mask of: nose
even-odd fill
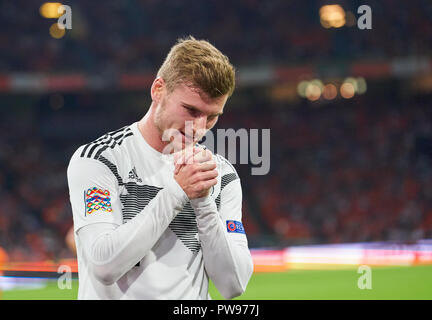
[[[202,115],[198,117],[197,117],[194,122],[194,129],[198,131],[199,130],[201,130],[206,129],[207,121],[207,117],[206,115]]]
[[[194,137],[198,137],[198,139],[199,139],[206,134],[205,133],[207,130],[207,117],[205,114],[194,119],[193,128],[194,133]]]

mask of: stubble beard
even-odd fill
[[[178,129],[168,128],[165,122],[166,116],[166,103],[164,98],[163,98],[157,108],[155,112],[154,121],[155,126],[158,131],[160,140],[163,146],[163,153],[169,153],[176,152],[183,149],[184,145],[183,147],[182,142],[174,141],[180,139],[172,133]],[[170,136],[170,140],[166,139]],[[164,140],[164,135],[166,136]]]
[[[164,116],[165,106],[164,100],[163,99],[157,107],[155,112],[154,123],[154,124],[158,131],[160,135],[161,138],[165,129],[163,127],[163,120]]]

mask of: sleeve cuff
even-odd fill
[[[205,197],[192,199],[190,201],[192,208],[196,209],[210,206],[214,201],[213,201],[212,197],[208,196]]]
[[[173,182],[166,187],[169,192],[179,201],[184,205],[185,204],[186,204],[189,199],[184,191],[180,186],[174,178],[173,181]]]

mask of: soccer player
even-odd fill
[[[109,133],[90,143],[79,147],[72,157],[67,172],[73,214],[79,276],[78,299],[210,299],[208,291],[209,277],[225,298],[230,299],[243,293],[252,274],[253,266],[246,236],[242,223],[242,191],[239,177],[235,169],[226,159],[203,148],[198,142],[215,124],[222,113],[227,99],[233,94],[235,83],[235,71],[228,58],[207,41],[189,38],[181,39],[172,47],[151,86],[152,102],[148,111],[142,119],[130,125]]]

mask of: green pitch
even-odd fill
[[[343,270],[294,270],[277,273],[257,273],[253,275],[246,291],[239,299],[264,299],[280,300],[303,299],[346,299],[350,300],[371,299],[404,299],[423,299],[432,300],[432,266],[417,266],[413,267],[405,267],[373,268],[371,280],[372,289],[359,289],[358,280],[362,275],[357,273],[357,269]],[[2,298],[6,300],[33,300],[49,300],[76,299],[78,287],[78,281],[74,280],[71,290],[59,290],[56,281],[49,281],[46,287],[42,289],[24,290],[3,291]],[[213,299],[223,299],[215,287],[211,284],[210,293]]]

